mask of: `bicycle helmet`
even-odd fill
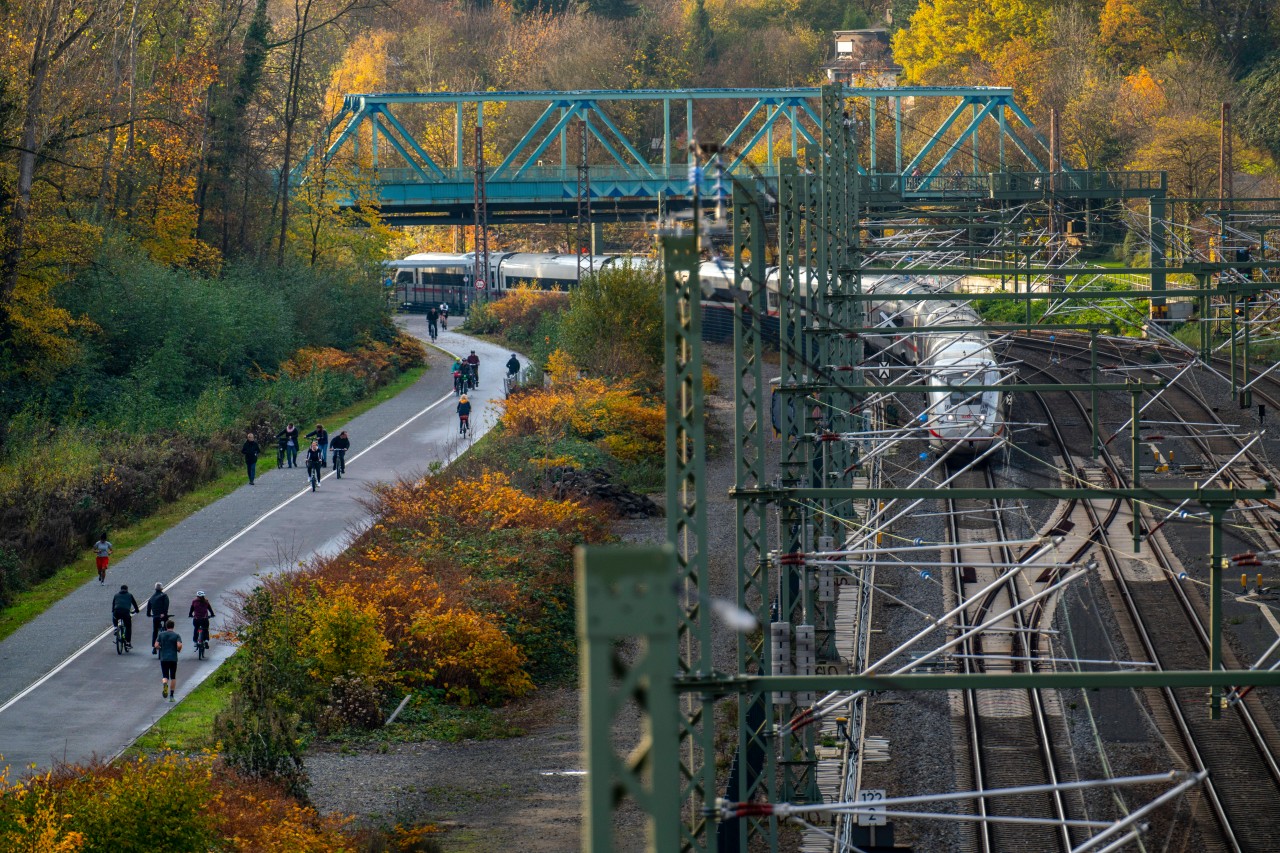
[[[206,593],[202,590],[196,592],[197,596],[197,597],[202,598],[206,597]]]

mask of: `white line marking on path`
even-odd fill
[[[179,583],[199,568],[264,521],[300,497],[311,492],[308,486],[260,516],[168,583],[167,588]],[[74,652],[48,672],[0,706],[1,714],[52,678],[95,645],[112,634],[114,627],[107,629]],[[454,397],[452,390],[412,416],[351,458],[354,462],[434,408]],[[334,475],[332,471],[325,475],[325,479]]]

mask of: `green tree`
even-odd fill
[[[561,320],[560,341],[579,367],[594,376],[655,382],[660,380],[663,358],[663,322],[662,279],[657,270],[629,266],[611,267],[585,277],[571,295],[569,307]]]
[[[717,56],[716,40],[705,4],[705,0],[695,0],[690,14],[689,27],[690,31],[689,42],[689,49],[695,62],[713,62]]]
[[[1239,129],[1243,137],[1250,143],[1268,151],[1274,159],[1280,161],[1280,122],[1276,121],[1275,106],[1280,100],[1280,52],[1272,55],[1242,81],[1241,92],[1242,96],[1237,113]]]
[[[215,716],[214,734],[222,746],[224,761],[248,775],[280,783],[293,795],[305,797],[307,780],[302,757],[303,749],[300,733],[301,709],[310,702],[317,705],[319,697],[313,696],[315,684],[307,675],[296,650],[307,635],[307,628],[298,618],[297,609],[279,605],[268,590],[258,587],[244,599],[240,651],[230,663],[237,688],[227,709]]]

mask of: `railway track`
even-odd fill
[[[1220,720],[1211,720],[1204,691],[1167,689],[1146,692],[1154,721],[1187,769],[1207,769],[1210,776],[1200,791],[1192,796],[1194,820],[1205,850],[1264,851],[1280,849],[1280,829],[1270,817],[1266,805],[1280,799],[1280,772],[1275,757],[1280,739],[1260,702],[1248,698],[1234,705]],[[1178,579],[1179,567],[1160,538],[1152,537],[1147,541],[1160,577],[1152,577],[1137,566],[1117,558],[1124,545],[1100,540],[1098,549],[1128,621],[1124,633],[1128,642],[1163,669],[1202,669],[1207,661],[1208,641],[1203,599],[1189,595]],[[1057,409],[1036,393],[1071,477],[1080,481],[1089,479],[1073,458],[1082,448],[1071,449],[1058,424]],[[1101,457],[1107,476],[1116,486],[1128,486],[1128,475],[1106,446]],[[1103,529],[1091,501],[1083,503],[1098,529]],[[1085,416],[1084,404],[1071,392],[1076,411]],[[1229,655],[1224,656],[1224,665],[1237,669],[1241,665]],[[1027,367],[1055,379],[1050,369]]]
[[[1045,697],[1035,690],[962,691],[973,790],[983,792],[995,789],[1058,784],[1060,777],[1051,730],[1060,729],[1061,713],[1050,714],[1049,704],[1058,712],[1056,697]],[[986,591],[961,612],[961,632],[987,621],[993,614],[1008,611],[1022,601],[1022,585],[1028,582],[1020,570],[1008,568],[1017,562],[1001,542],[1008,541],[999,506],[982,506],[978,501],[947,499],[953,568],[952,579],[959,600],[964,601],[967,583]],[[992,797],[979,796],[973,804],[980,819],[975,826],[976,848],[986,853],[1029,851],[1071,850],[1071,838],[1060,824],[1068,818],[1068,807],[1061,792]],[[1039,628],[1016,613],[1002,619],[964,645],[960,661],[965,672],[1020,672],[1028,637]],[[991,487],[994,483],[989,467],[956,474],[952,487]],[[1011,824],[999,822],[999,816],[1040,817],[1059,824]]]

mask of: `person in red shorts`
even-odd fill
[[[105,584],[105,575],[108,567],[110,554],[112,553],[113,549],[112,543],[107,540],[107,535],[104,531],[93,547],[96,557],[96,566],[100,584]]]

